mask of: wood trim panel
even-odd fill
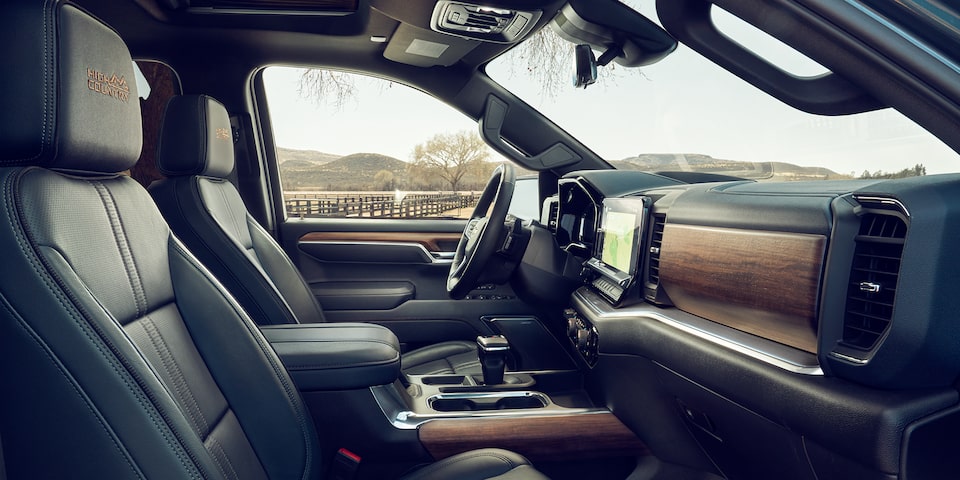
[[[429,252],[441,252],[440,242],[458,242],[461,237],[461,233],[439,232],[311,232],[300,237],[299,242],[321,241],[360,242],[378,242],[389,243],[393,242],[408,243],[417,243],[423,245]]]
[[[565,457],[582,459],[619,456],[636,456],[648,454],[649,450],[635,435],[612,414],[607,413],[533,417],[452,419],[434,420],[419,426],[419,439],[426,449],[437,460],[474,449],[492,447],[508,449],[522,454],[533,461],[555,459]]]
[[[677,308],[736,329],[813,353],[817,351],[817,326],[818,294],[827,237],[818,235],[665,224],[665,226],[660,257],[660,285]]]

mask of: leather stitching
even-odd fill
[[[36,344],[54,367],[66,381],[69,386],[86,407],[87,410],[102,429],[135,475],[140,478],[145,478],[130,455],[129,451],[120,443],[114,430],[108,426],[98,409],[92,405],[90,398],[86,396],[77,383],[76,379],[69,375],[62,364],[51,351],[49,347],[15,310],[9,304],[4,296],[0,292],[0,305],[7,314],[16,321],[16,325]]]
[[[95,188],[100,197],[116,240],[116,244],[120,253],[135,302],[136,308],[136,318],[140,318],[146,313],[147,301],[143,286],[128,240],[124,227],[120,219],[116,204],[111,192],[100,181],[94,181],[90,184]]]
[[[225,477],[239,480],[239,476],[233,466],[226,452],[218,440],[214,437],[209,437],[209,443],[208,450],[210,450],[214,459],[220,468]]]
[[[228,200],[225,192],[225,188],[223,184],[217,184],[217,190],[230,217],[234,230],[237,234],[237,239],[240,240],[240,232],[244,231],[244,229],[248,227],[242,223],[238,216],[236,211]],[[253,246],[251,237],[251,246]],[[247,231],[248,237],[249,235],[249,231]],[[221,180],[223,183],[225,180]]]
[[[254,239],[255,233],[267,239],[268,243],[273,238],[266,230],[247,213],[247,225],[250,230],[251,242],[256,246]],[[322,306],[318,303],[304,277],[298,273],[296,273],[303,287],[308,292],[309,297],[316,309],[317,317],[321,322],[325,322]],[[281,250],[280,261],[292,271],[296,272],[297,268],[294,264],[290,256],[287,255],[278,244],[275,244],[277,249]],[[296,319],[296,314],[288,304],[288,308],[292,316]]]
[[[48,143],[52,143],[53,129],[49,124],[50,118],[55,118],[51,111],[53,105],[56,99],[51,97],[55,97],[54,84],[53,76],[49,70],[55,69],[53,57],[54,53],[53,43],[52,22],[53,18],[56,14],[56,5],[54,2],[54,7],[50,9],[50,0],[45,1],[43,9],[43,23],[42,32],[44,39],[43,77],[44,81],[43,110],[41,136],[41,144],[39,153],[30,160],[42,157]]]
[[[164,369],[170,376],[177,395],[184,406],[198,433],[202,438],[206,438],[210,431],[209,426],[192,391],[187,383],[181,368],[171,353],[161,334],[150,317],[144,317],[142,322],[143,328],[156,352],[160,357]]]
[[[207,257],[220,266],[221,279],[229,278],[234,286],[250,300],[255,296],[240,279],[233,269],[229,267],[222,257],[216,253],[217,249],[193,227],[183,209],[184,204],[193,205],[193,196],[196,195],[197,204],[202,206],[202,220],[213,225],[209,230],[224,242],[236,244],[223,230],[213,216],[202,194],[200,183],[208,178],[199,176],[191,176],[182,184],[173,178],[176,204],[181,220],[188,226],[187,230],[204,248],[209,253]],[[285,306],[280,311],[287,323],[298,323],[292,312],[280,296],[273,285],[258,266],[246,262],[242,259],[237,259],[236,264],[243,266],[249,266],[253,271],[248,274],[246,278],[254,278],[263,283],[265,289],[273,292],[272,299],[274,305],[281,305]],[[272,315],[268,315],[259,302],[251,300],[245,303],[249,314],[257,314],[256,318],[275,323]],[[186,202],[181,201],[181,188],[184,184],[187,189],[184,195],[188,195]]]
[[[39,169],[34,166],[19,171],[15,178],[8,177],[4,189],[4,206],[13,205],[15,211],[8,215],[10,228],[25,258],[73,322],[79,327],[90,343],[107,362],[113,371],[133,395],[179,460],[184,468],[192,473],[191,478],[204,478],[200,466],[191,452],[187,451],[182,440],[170,424],[169,419],[157,406],[154,394],[147,389],[139,375],[118,353],[116,347],[104,336],[99,327],[72,294],[62,286],[63,282],[59,276],[37,252],[32,241],[28,227],[19,217],[23,209],[20,196],[16,194],[16,185],[28,173]],[[172,434],[177,443],[171,441],[169,434]],[[105,348],[112,354],[108,355]],[[192,465],[187,463],[188,458]]]
[[[209,165],[209,159],[208,146],[210,134],[208,130],[207,113],[205,100],[205,96],[201,95],[197,97],[198,106],[197,110],[199,117],[199,124],[202,129],[200,141],[200,154],[201,156],[197,173],[201,175],[205,173]]]
[[[309,446],[314,445],[309,430],[312,421],[308,422],[308,418],[303,408],[303,404],[299,402],[299,392],[293,388],[285,369],[279,362],[272,350],[263,338],[257,327],[253,326],[253,322],[232,298],[222,290],[222,286],[217,285],[229,305],[233,306],[235,314],[241,318],[241,323],[247,330],[261,351],[265,360],[273,370],[278,381],[282,386],[288,401],[288,405],[297,419],[303,436],[304,464],[302,479],[310,479],[314,461],[313,451]],[[172,249],[204,278],[216,284],[204,267],[195,259],[175,237],[171,236]]]

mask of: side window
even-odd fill
[[[427,94],[400,84],[358,74],[284,67],[267,67],[263,77],[276,146],[286,212],[289,217],[424,218],[465,218],[470,215],[489,176],[498,162],[504,161],[480,139],[475,121]]]

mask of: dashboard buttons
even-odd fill
[[[580,355],[585,362],[591,367],[595,365],[599,358],[599,351],[598,347],[599,337],[597,330],[589,321],[583,318],[573,309],[568,308],[564,310],[564,315],[567,322],[567,336],[572,346]]]

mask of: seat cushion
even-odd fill
[[[403,477],[402,480],[479,480],[483,479],[496,480],[547,480],[548,478],[531,466],[529,461],[521,455],[509,451],[498,449],[480,449],[455,455],[429,465]]]
[[[465,375],[482,373],[477,351],[477,346],[475,342],[459,341],[449,341],[423,347],[403,354],[401,361],[401,368],[403,373],[415,375],[435,375],[452,374]]]

